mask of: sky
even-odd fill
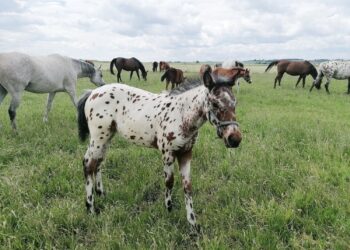
[[[295,0],[291,1],[261,0],[247,0],[243,1],[231,0],[192,0],[188,1],[180,0],[126,0],[122,1],[116,0],[0,0],[0,52],[18,51],[33,55],[44,55],[57,53],[76,58],[103,60],[110,60],[115,57],[136,57],[142,61],[214,61],[293,58],[310,59],[350,59],[350,0]]]

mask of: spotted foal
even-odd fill
[[[156,148],[161,151],[163,160],[166,191],[165,192],[165,205],[169,212],[172,208],[172,191],[174,183],[174,161],[178,161],[185,197],[185,203],[187,215],[187,219],[192,226],[197,227],[192,198],[192,188],[190,176],[190,167],[192,156],[192,149],[197,137],[199,128],[208,120],[216,127],[218,135],[222,138],[227,147],[238,147],[242,138],[236,118],[235,111],[236,102],[232,90],[232,78],[224,82],[214,81],[210,72],[206,72],[203,77],[204,85],[189,83],[190,87],[186,90],[180,91],[174,91],[168,94],[155,94],[122,84],[109,84],[94,90],[81,98],[78,105],[78,122],[80,139],[85,140],[90,132],[90,142],[83,161],[84,171],[86,182],[86,205],[89,212],[94,212],[93,186],[98,194],[104,194],[101,175],[101,163],[105,156],[107,144],[115,133],[138,145]]]

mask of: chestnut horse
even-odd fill
[[[170,68],[170,65],[167,63],[163,61],[160,61],[159,64],[159,70],[160,72],[165,71]]]
[[[252,83],[249,69],[245,69],[240,67],[235,67],[228,69],[219,67],[219,68],[214,69],[212,72],[212,76],[215,81],[227,81],[227,79],[231,79],[235,82],[232,82],[232,85],[236,85],[235,84],[238,78],[243,77],[244,80],[249,83]]]
[[[303,89],[305,86],[305,79],[307,75],[311,74],[311,75],[315,81],[317,75],[317,71],[315,67],[308,61],[295,61],[281,60],[278,60],[271,62],[268,66],[265,71],[266,72],[275,65],[277,65],[277,75],[275,79],[274,86],[275,89],[276,87],[277,80],[279,84],[280,87],[281,80],[283,76],[284,73],[286,73],[293,76],[299,75],[299,77],[295,86],[296,87],[297,87],[301,79],[303,79]]]
[[[117,81],[122,82],[121,75],[122,68],[123,69],[127,71],[131,71],[130,76],[130,81],[132,78],[133,73],[135,70],[139,80],[140,80],[139,74],[138,70],[140,69],[142,73],[142,76],[145,81],[147,81],[147,73],[143,65],[139,60],[134,57],[128,59],[120,57],[119,57],[112,59],[112,60],[110,64],[110,71],[114,76],[113,66],[115,66],[116,67],[118,71],[117,76]]]
[[[152,70],[153,72],[157,72],[158,64],[158,62],[154,61],[152,65]]]
[[[171,68],[169,68],[163,75],[161,78],[162,83],[166,78],[166,90],[168,90],[169,81],[172,84],[171,89],[175,89],[173,88],[176,87],[185,80],[185,77],[183,75],[183,71],[179,69]]]

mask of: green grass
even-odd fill
[[[346,81],[333,81],[330,86],[331,95],[327,95],[325,90],[308,92],[312,79],[307,78],[307,89],[294,88],[297,78],[288,76],[283,77],[281,88],[272,89],[275,72],[263,73],[264,66],[251,66],[253,83],[249,85],[242,81],[238,99],[237,113],[243,135],[243,141],[238,149],[226,149],[222,141],[216,138],[215,128],[207,124],[202,127],[198,141],[194,149],[192,172],[195,211],[203,230],[202,235],[193,236],[186,219],[183,193],[177,173],[174,191],[174,210],[168,214],[163,204],[164,182],[160,152],[156,150],[134,146],[117,137],[113,139],[103,169],[104,184],[107,194],[105,198],[97,198],[96,203],[103,210],[99,216],[86,215],[83,168],[81,162],[88,143],[80,143],[77,135],[76,114],[68,95],[63,93],[56,96],[48,124],[41,122],[47,95],[25,93],[17,114],[19,135],[12,134],[7,111],[9,100],[8,96],[0,108],[0,120],[3,125],[0,132],[0,249],[135,249],[164,248],[247,249],[348,249],[350,242],[350,162],[350,96],[344,94],[346,90]],[[128,81],[128,73],[121,75],[128,84],[159,93],[165,85],[160,82],[160,73],[149,72],[148,81]],[[200,64],[172,64],[176,67],[186,69],[186,75],[196,75]],[[85,89],[94,87],[86,78],[78,81],[79,95]],[[105,72],[106,82],[114,82],[117,78]]]

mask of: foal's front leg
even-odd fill
[[[184,191],[185,198],[185,202],[188,222],[197,230],[200,228],[196,222],[196,218],[193,207],[192,194],[192,187],[190,177],[190,165],[192,157],[192,150],[189,150],[189,151],[182,153],[177,156],[181,175],[182,179],[182,183]]]

